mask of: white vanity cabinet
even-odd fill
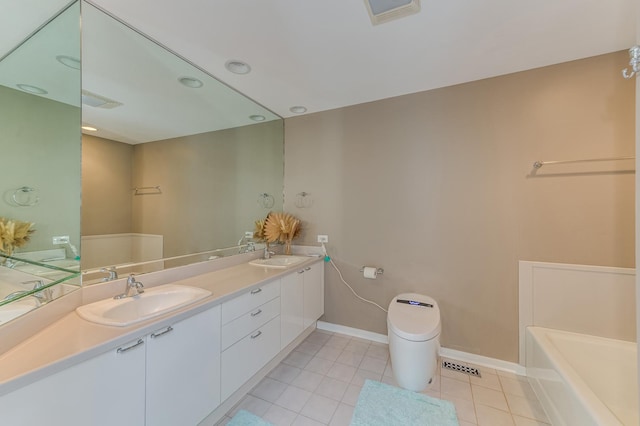
[[[224,401],[276,355],[280,350],[280,280],[278,279],[259,287],[246,291],[221,305],[223,351],[221,355],[221,400]]]
[[[118,348],[78,364],[0,397],[0,416],[2,424],[20,426],[41,425],[59,426],[76,425],[105,425],[139,426],[145,424],[145,347],[143,339],[136,339],[131,342],[123,345]]]
[[[307,328],[323,315],[324,311],[324,266],[322,262],[317,262],[312,265],[297,269],[296,271],[282,277],[281,282],[281,325],[282,329],[281,348],[285,348]]]
[[[196,425],[220,404],[220,305],[166,327],[161,328],[146,336],[146,426]]]

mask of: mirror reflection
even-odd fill
[[[0,216],[0,324],[76,289],[79,283],[80,203],[80,136],[79,127],[81,120],[80,97],[80,51],[79,4],[56,0],[44,2],[34,10],[33,4],[16,3],[3,9],[0,52],[0,145],[2,154]]]
[[[282,209],[283,177],[283,121],[279,117],[90,4],[83,2],[82,109],[83,121],[82,156],[82,255],[83,283],[89,284],[115,278],[116,274],[142,273],[238,253],[245,241],[245,233],[253,231],[254,221],[264,217],[269,211]]]

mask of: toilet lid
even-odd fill
[[[439,307],[434,299],[428,296],[412,293],[405,293],[394,297],[389,306],[387,320],[389,330],[402,338],[412,341],[424,341],[429,340],[439,335],[441,330],[440,315]]]

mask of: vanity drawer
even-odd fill
[[[272,319],[279,315],[280,311],[280,298],[278,297],[266,303],[222,326],[222,350],[224,350],[246,336]]]
[[[253,310],[280,295],[280,281],[279,279],[248,291],[222,304],[221,309],[221,317],[223,325]]]
[[[221,399],[223,402],[268,362],[280,352],[280,318],[278,316],[222,352],[221,359]]]

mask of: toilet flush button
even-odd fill
[[[419,306],[433,308],[433,304],[426,303],[418,301],[413,300],[401,299],[397,299],[397,303],[401,303],[410,305],[415,306]]]

